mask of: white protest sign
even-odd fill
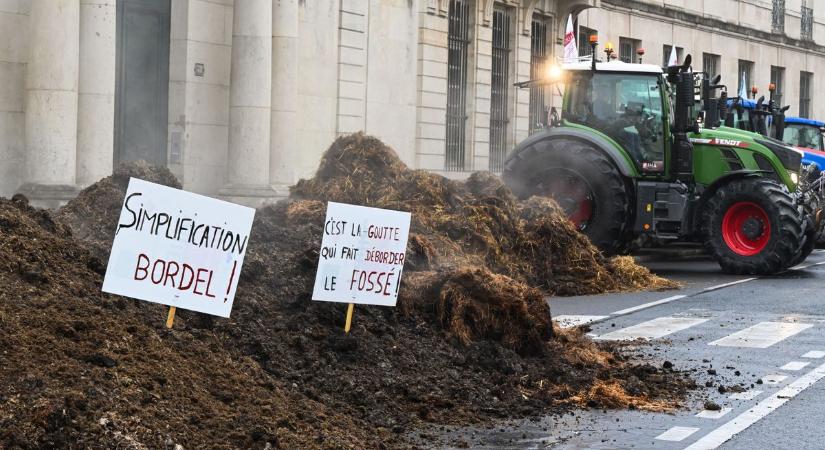
[[[313,300],[391,306],[396,304],[407,244],[411,217],[410,213],[330,202],[328,202],[318,268],[313,293]]]
[[[121,212],[103,285],[103,291],[120,295],[229,318],[255,212],[254,209],[137,179],[131,177]]]

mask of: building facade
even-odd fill
[[[188,190],[256,206],[285,195],[288,186],[313,173],[323,152],[337,135],[363,130],[388,142],[408,165],[460,178],[476,170],[499,170],[509,150],[546,121],[546,108],[559,102],[559,92],[550,87],[517,89],[513,83],[539,77],[560,52],[566,15],[576,15],[579,36],[598,31],[601,43],[613,42],[622,59],[632,58],[637,48],[646,48],[645,62],[659,61],[671,46],[694,56],[695,65],[718,71],[734,93],[743,72],[746,84],[765,88],[773,78],[792,114],[825,117],[825,103],[812,95],[825,68],[825,7],[812,0],[761,1],[757,0],[436,0],[6,0],[0,8],[0,197],[22,192],[34,202],[51,207],[72,197],[80,189],[107,175],[117,163],[138,159],[170,167]]]

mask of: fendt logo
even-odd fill
[[[739,140],[716,138],[711,139],[703,138],[693,138],[689,140],[695,144],[705,144],[719,146],[727,146],[745,148],[749,146],[748,142],[744,142]]]
[[[738,147],[746,147],[749,145],[742,141],[738,140],[726,139],[716,138],[711,141],[711,145],[727,146]]]

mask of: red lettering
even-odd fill
[[[368,286],[367,291],[372,291],[375,284],[372,279],[375,275],[376,273],[375,271],[371,271],[367,277],[367,281],[369,288]]]
[[[184,290],[188,290],[192,285],[194,278],[194,271],[192,267],[184,263],[182,266],[183,269],[181,273],[180,283],[178,289],[183,291]],[[189,278],[185,285],[184,279],[188,271]]]
[[[150,260],[147,255],[141,253],[138,256],[134,277],[135,280],[144,280],[148,275],[148,270]],[[145,266],[141,266],[141,261],[145,259]],[[139,279],[139,272],[143,272],[142,276]]]
[[[205,294],[208,297],[214,298],[215,296],[212,294],[210,294],[210,290],[213,273],[212,269],[209,272],[209,277],[207,283]]]
[[[198,289],[199,284],[206,281],[206,280],[201,278],[201,273],[210,272],[206,269],[199,268],[197,271],[195,282],[194,286],[192,291],[194,294],[203,295],[203,292],[199,292]]]
[[[178,274],[180,268],[178,263],[174,261],[169,261],[167,265],[163,284],[165,287],[167,283],[171,280],[172,287],[175,287],[175,283],[174,276]],[[174,271],[171,270],[174,266]]]
[[[378,280],[377,288],[375,292],[376,293],[381,293],[385,285],[383,280],[382,282],[382,278],[386,278],[387,272],[383,272],[378,275],[378,277],[377,282]]]
[[[151,275],[151,280],[153,284],[159,284],[163,282],[166,265],[165,261],[161,259],[157,259],[153,265]],[[159,278],[156,280],[155,274],[157,273],[157,269],[159,264],[160,264]]]
[[[359,279],[358,290],[363,290],[365,286],[367,280],[367,276],[366,272],[360,272]]]
[[[391,295],[387,290],[390,286],[392,282],[391,279],[396,274],[392,273],[388,273],[386,279],[386,283],[383,290],[382,295],[387,296]]]

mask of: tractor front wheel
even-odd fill
[[[805,261],[815,248],[817,241],[817,232],[813,215],[806,215],[803,225],[805,230],[803,234],[803,243],[797,255],[788,267],[792,267]]]
[[[704,209],[704,233],[707,247],[725,272],[736,274],[771,274],[780,272],[794,264],[805,241],[803,218],[794,205],[792,197],[782,185],[765,178],[743,178],[720,187],[710,199]]]

